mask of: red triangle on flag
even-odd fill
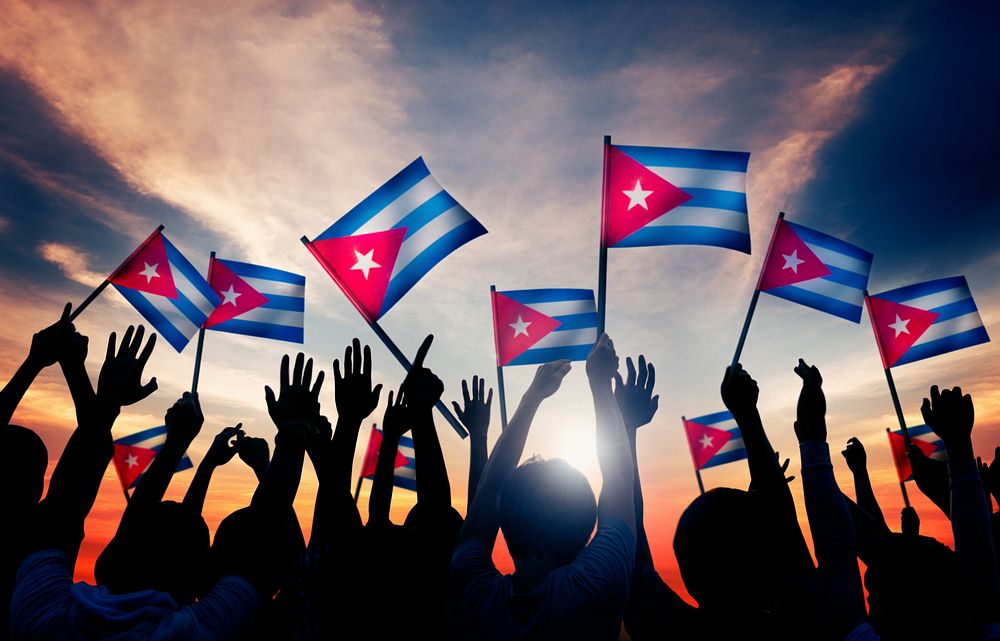
[[[613,145],[609,150],[610,155],[607,182],[607,199],[604,236],[605,246],[613,246],[650,222],[688,201],[694,197],[661,177]]]
[[[378,456],[383,438],[382,430],[373,428],[371,432],[362,466],[361,475],[362,478],[369,478],[374,476],[376,472]],[[396,457],[394,463],[394,468],[404,467],[411,462],[397,450]]]
[[[823,277],[832,274],[830,270],[793,230],[782,219],[761,273],[758,289],[767,290]]]
[[[113,461],[123,487],[126,491],[148,467],[156,456],[157,452],[151,449],[114,443]]]
[[[935,312],[921,309],[873,297],[869,297],[872,320],[880,346],[884,367],[892,367],[926,331],[941,314]]]
[[[707,462],[732,438],[733,434],[728,431],[704,425],[685,419],[684,424],[693,461],[696,470],[702,469]]]
[[[151,294],[163,296],[173,299],[177,299],[177,292],[162,236],[158,231],[152,236],[124,263],[109,277],[109,283]]]
[[[209,328],[238,316],[267,303],[268,299],[262,294],[237,275],[221,261],[212,257],[209,269],[209,284],[219,296],[221,301],[205,322],[205,327]]]
[[[379,232],[344,237],[315,240],[311,244],[326,265],[332,276],[352,302],[369,322],[373,322],[379,318],[382,304],[407,229],[403,227]]]
[[[493,292],[494,329],[497,351],[498,364],[503,367],[519,356],[561,325],[561,322],[513,299],[498,292]]]

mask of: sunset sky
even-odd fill
[[[7,380],[24,356],[32,333],[56,319],[64,301],[80,302],[160,223],[173,243],[204,271],[210,253],[307,275],[305,350],[327,368],[354,335],[372,345],[377,380],[394,389],[404,372],[297,239],[317,234],[419,155],[442,185],[490,231],[444,260],[383,318],[382,325],[410,355],[428,332],[437,336],[426,363],[446,382],[445,401],[461,399],[460,380],[478,373],[496,384],[488,288],[596,287],[603,134],[620,143],[749,151],[748,196],[753,255],[706,247],[663,247],[610,250],[607,328],[621,355],[643,353],[657,365],[660,412],[639,436],[647,525],[656,563],[674,589],[683,590],[672,551],[674,524],[698,492],[680,419],[720,411],[719,383],[736,342],[777,212],[874,252],[872,292],[945,276],[966,275],[990,336],[1000,338],[1000,201],[995,188],[1000,169],[1000,62],[992,40],[1000,26],[997,5],[934,3],[690,3],[407,2],[25,2],[0,0],[0,304],[0,379]],[[792,422],[800,382],[791,369],[802,355],[824,373],[831,448],[856,435],[866,444],[875,490],[890,524],[898,524],[902,501],[884,430],[897,424],[867,317],[859,325],[772,297],[761,298],[742,360],[761,385],[760,408],[772,442],[800,473]],[[207,422],[190,453],[196,464],[220,428],[242,421],[248,433],[273,439],[262,388],[276,381],[280,356],[298,345],[211,332],[206,339],[200,395]],[[919,403],[930,384],[962,385],[976,400],[975,447],[985,458],[1000,441],[1000,350],[995,342],[898,368],[894,373],[908,422],[920,424]],[[544,403],[524,453],[565,457],[599,486],[592,408],[581,363],[576,363],[558,395]],[[48,445],[51,471],[74,425],[73,407],[57,367],[38,378],[13,420],[37,431]],[[156,395],[126,410],[114,428],[117,436],[162,423],[163,413],[190,384],[194,344],[179,355],[163,341],[146,369],[161,385]],[[92,339],[88,367],[95,378],[108,332],[143,320],[117,292],[108,289],[79,319],[76,327]],[[93,561],[114,532],[125,501],[110,467],[91,519],[76,576],[91,581]],[[210,528],[249,500],[255,486],[250,470],[236,458],[214,476],[204,513]],[[438,420],[457,510],[465,512],[469,445]],[[925,532],[951,544],[950,525],[913,486],[909,490]],[[317,481],[308,463],[295,505],[308,536]],[[705,486],[747,486],[745,463],[706,470]],[[535,369],[507,369],[508,411],[513,412]],[[416,495],[396,489],[392,516],[401,523]],[[853,495],[850,473],[837,453],[834,468],[844,490]],[[176,475],[167,498],[181,498],[193,473]],[[326,414],[335,415],[331,379],[322,398]],[[791,484],[805,528],[800,482]],[[359,441],[355,473],[364,452],[367,428]],[[491,444],[499,432],[499,413],[494,411]],[[367,514],[367,481],[358,506]]]

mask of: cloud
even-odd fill
[[[41,256],[46,260],[58,266],[65,276],[76,282],[95,288],[104,281],[106,276],[89,270],[89,261],[87,255],[79,249],[65,244],[52,242],[45,242],[40,245],[38,249]]]

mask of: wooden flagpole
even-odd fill
[[[782,221],[785,215],[782,210],[778,215],[775,226],[760,272],[748,309],[735,352],[730,366],[733,367],[739,362],[748,332],[760,295],[760,285],[763,274],[767,264]]]
[[[110,283],[111,278],[115,277],[125,264],[126,264],[136,255],[158,234],[164,229],[164,225],[160,224],[152,234],[148,237],[113,271],[111,275],[107,278],[93,291],[85,298],[83,302],[72,311],[69,317],[70,322],[74,321],[79,315],[85,309],[104,291]]]
[[[608,194],[608,171],[610,160],[611,135],[604,135],[604,158],[602,182],[601,215],[598,286],[597,300],[598,320],[597,333],[599,337],[605,332],[606,320],[607,259],[608,255],[608,250],[606,242],[606,234]]]
[[[499,338],[497,332],[497,320],[496,301],[495,297],[496,293],[496,289],[495,285],[490,285],[491,299],[491,305],[493,313],[493,323],[497,362],[496,366],[498,386],[499,401],[501,422],[502,431],[506,429],[508,421],[505,394],[505,389],[503,367],[500,362],[499,347]]]
[[[197,393],[201,366],[205,333],[205,324],[203,323],[199,329],[198,340],[196,350],[191,391],[192,394]],[[215,265],[215,250],[210,253],[210,260],[208,274],[208,282],[211,287],[212,277]]]

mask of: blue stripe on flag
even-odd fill
[[[616,247],[636,247],[670,245],[705,245],[737,250],[748,254],[751,253],[750,235],[730,230],[711,227],[691,226],[658,226],[652,225],[641,228],[613,246]]]
[[[510,366],[532,364],[541,364],[563,359],[578,361],[586,360],[593,345],[591,344],[575,345],[546,348],[529,349],[508,363],[504,366]]]
[[[893,366],[897,366],[954,351],[990,341],[986,328],[982,326],[924,343],[915,345],[908,350],[903,355]]]
[[[733,416],[729,410],[702,416],[689,419],[686,419],[692,422],[708,426],[712,426],[718,423],[726,421],[733,420]]]
[[[973,298],[969,297],[949,304],[934,308],[930,310],[940,315],[935,321],[935,323],[944,321],[968,314],[979,312]]]
[[[925,424],[922,425],[914,426],[909,426],[908,429],[909,435],[912,437],[917,437],[922,436],[928,434],[934,434],[930,427]],[[899,429],[894,431],[896,433],[902,435],[904,430]]]
[[[893,302],[906,304],[906,301],[953,289],[968,288],[967,282],[964,276],[958,276],[934,280],[903,287],[877,294],[875,297]]]
[[[398,487],[416,492],[417,490],[417,484],[416,480],[405,477],[397,476],[393,476],[393,485]]]
[[[561,323],[554,331],[563,331],[593,327],[597,327],[598,321],[598,316],[596,312],[593,313],[576,314],[561,316],[553,316],[553,318]]]
[[[750,155],[749,152],[741,152],[678,148],[614,145],[619,149],[641,164],[652,167],[676,167],[746,172]]]
[[[175,248],[165,236],[161,236],[165,245],[167,256],[176,280],[176,272],[179,271],[184,278],[190,282],[213,307],[221,301],[218,296],[210,286],[200,272],[188,261],[185,256]]]
[[[739,449],[733,450],[715,455],[704,464],[701,469],[705,469],[747,458],[745,447]]]
[[[263,308],[285,311],[300,312],[304,312],[305,302],[304,297],[267,294],[268,302],[261,306]]]
[[[453,207],[458,206],[458,202],[448,193],[443,190],[436,195],[432,197],[405,216],[393,228],[406,228],[406,233],[404,237],[404,241],[412,236],[425,225],[438,216]]]
[[[855,305],[809,291],[793,285],[788,285],[771,289],[765,290],[769,294],[849,320],[856,323],[860,322],[862,311],[862,305]]]
[[[699,207],[734,211],[746,213],[747,209],[746,197],[744,193],[719,190],[694,188],[682,189],[693,197],[683,205],[687,207]],[[669,211],[664,215],[669,216]]]
[[[305,276],[269,267],[253,264],[230,260],[216,259],[221,263],[234,272],[237,276],[267,280],[296,285],[305,285],[306,280]]]
[[[830,235],[784,220],[785,224],[789,225],[792,229],[805,243],[812,244],[870,263],[872,262],[873,254],[845,241]]]
[[[212,330],[225,332],[297,343],[304,343],[304,327],[250,321],[233,318],[211,327]]]
[[[128,446],[137,444],[141,442],[146,441],[158,436],[166,436],[166,426],[155,426],[115,440],[115,443]]]
[[[590,289],[564,288],[543,288],[541,289],[514,290],[498,292],[522,304],[529,305],[536,303],[542,303],[581,300],[594,300],[594,292]]]
[[[181,352],[191,338],[182,333],[157,309],[150,303],[142,293],[136,290],[115,285],[114,286],[122,295],[150,324],[156,332],[172,346],[176,351]]]
[[[313,240],[350,236],[397,198],[430,174],[421,156],[377,189]]]
[[[201,326],[208,317],[178,288],[176,298],[170,300],[173,304],[196,328]]]
[[[843,269],[827,264],[826,266],[832,273],[822,278],[837,283],[859,290],[863,292],[869,282],[868,274],[861,274],[851,271]]]

